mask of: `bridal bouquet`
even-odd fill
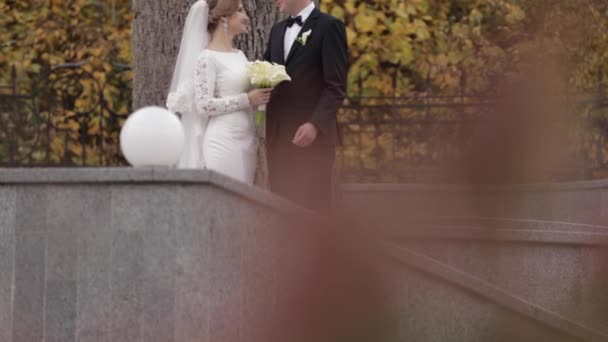
[[[250,81],[253,86],[257,88],[273,88],[282,82],[292,80],[286,71],[285,66],[264,61],[256,61],[249,63],[249,71]],[[265,120],[266,105],[262,105],[257,108],[255,115],[256,126],[261,127]]]

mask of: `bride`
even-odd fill
[[[197,169],[208,168],[248,184],[253,184],[256,167],[256,137],[252,108],[268,103],[271,89],[251,89],[247,69],[248,61],[243,52],[234,48],[234,37],[248,31],[249,20],[240,0],[199,0],[191,7],[187,17],[180,47],[166,105],[168,109],[176,113],[180,113],[186,136],[186,146],[177,166],[178,168]]]

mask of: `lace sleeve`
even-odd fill
[[[195,101],[197,110],[201,115],[210,116],[232,113],[237,111],[249,109],[250,105],[248,95],[245,93],[233,96],[221,97],[216,97],[216,73],[215,64],[211,61],[208,53],[204,51],[199,57],[197,64],[195,75]]]
[[[175,113],[186,113],[194,111],[193,88],[193,82],[185,82],[182,84],[173,92],[169,93],[166,101],[166,105],[169,110]]]

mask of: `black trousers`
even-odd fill
[[[327,212],[331,209],[333,188],[333,176],[335,156],[335,147],[330,145],[314,145],[304,148],[295,146],[291,142],[277,143],[267,147],[269,183],[271,191],[302,206],[318,212]]]

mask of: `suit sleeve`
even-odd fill
[[[313,112],[310,122],[314,125],[325,135],[335,129],[337,119],[336,114],[342,105],[346,95],[346,90],[348,67],[348,51],[346,30],[343,22],[336,19],[330,25],[329,29],[324,34],[321,48],[323,77],[322,90],[321,96]]]

